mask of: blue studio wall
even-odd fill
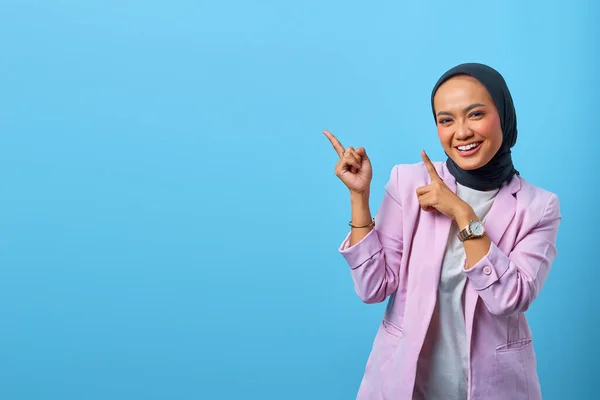
[[[332,173],[337,158],[321,131],[329,128],[348,146],[365,146],[373,161],[372,210],[376,211],[393,164],[420,161],[419,151],[425,148],[434,160],[444,159],[429,106],[430,87],[447,68],[467,60],[487,63],[501,71],[509,83],[518,112],[519,140],[513,154],[517,168],[528,181],[559,194],[563,214],[557,259],[542,293],[529,312],[545,400],[596,399],[596,374],[600,367],[597,235],[598,69],[600,10],[597,1],[550,1],[538,6],[518,1],[494,2],[202,1],[2,0],[0,12],[0,398],[8,400],[183,399],[354,399],[370,347],[385,305],[363,305],[355,295],[348,270],[337,249],[347,231],[350,207],[346,189]]]

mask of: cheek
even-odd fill
[[[438,127],[438,136],[441,143],[444,147],[449,147],[451,146],[453,134],[451,129],[442,127]]]
[[[502,140],[502,134],[500,122],[499,118],[486,118],[478,122],[479,123],[476,130],[478,134],[484,137],[494,144],[499,146]]]

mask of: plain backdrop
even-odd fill
[[[504,74],[514,97],[518,115],[519,139],[513,153],[515,165],[527,181],[559,194],[563,216],[558,242],[559,254],[544,288],[527,315],[533,331],[544,400],[597,399],[597,373],[600,367],[598,280],[598,131],[599,5],[592,1],[551,1],[536,5],[521,2],[279,1],[2,0],[0,10],[0,398],[8,400],[185,399],[354,399],[385,304],[365,305],[356,297],[348,269],[337,249],[347,232],[350,213],[348,192],[332,172],[337,157],[321,131],[329,128],[347,146],[365,146],[373,161],[372,210],[375,214],[393,164],[418,162],[420,149],[426,149],[433,160],[443,160],[429,103],[431,87],[445,70],[463,61],[485,62]]]

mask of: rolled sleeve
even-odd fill
[[[372,229],[366,236],[352,246],[350,247],[350,234],[349,232],[338,249],[345,259],[351,269],[356,269],[382,251],[383,248],[375,229]]]
[[[498,281],[507,271],[509,267],[509,263],[506,257],[494,243],[491,243],[489,251],[482,259],[469,269],[465,269],[465,273],[473,284],[476,290],[484,290],[486,289]]]

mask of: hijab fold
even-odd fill
[[[510,92],[504,79],[500,73],[487,65],[476,63],[465,63],[454,67],[443,74],[434,86],[431,96],[431,104],[435,120],[434,96],[441,85],[450,78],[459,75],[468,75],[478,80],[488,91],[499,113],[503,138],[501,147],[491,160],[486,165],[474,170],[463,170],[447,155],[447,166],[449,171],[460,184],[476,190],[492,190],[498,188],[514,175],[519,173],[513,166],[511,154],[511,148],[515,145],[517,138],[517,128],[516,113]]]

